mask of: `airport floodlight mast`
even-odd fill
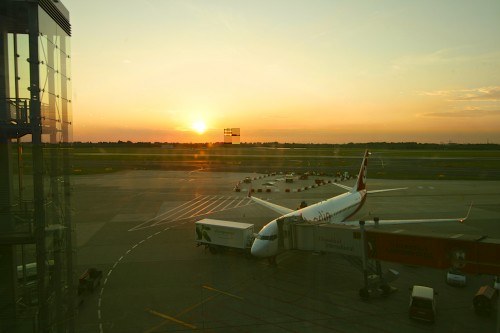
[[[240,144],[241,140],[240,139],[240,128],[224,128],[224,144]]]

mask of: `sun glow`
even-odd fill
[[[199,134],[203,134],[206,130],[206,126],[204,122],[202,121],[196,121],[192,126],[193,130],[197,132]]]

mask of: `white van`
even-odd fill
[[[27,263],[24,267],[21,265],[17,266],[17,277],[19,282],[34,283],[37,281],[37,265],[36,261],[31,263]],[[49,272],[48,270],[49,275],[51,275],[53,271],[54,264],[54,260],[48,260],[48,266]]]
[[[465,287],[467,282],[466,275],[459,270],[455,268],[451,268],[447,273],[446,280],[447,284],[454,286],[463,287]]]
[[[436,308],[436,293],[433,288],[423,286],[415,285],[409,289],[412,291],[410,298],[409,311],[409,318],[431,322],[435,322]]]
[[[500,276],[495,276],[494,279],[493,283],[493,287],[497,290],[500,290]]]

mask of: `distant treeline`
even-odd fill
[[[73,142],[74,147],[127,147],[164,148],[200,148],[221,147],[223,146],[228,148],[235,147],[243,148],[244,147],[258,147],[281,148],[354,148],[382,149],[405,150],[500,150],[500,144],[487,143],[479,144],[437,143],[401,142],[378,142],[356,143],[334,144],[292,143],[266,142],[242,143],[238,145],[234,145],[221,143],[195,143],[141,142],[120,141],[116,142],[100,142],[96,143],[88,142]]]

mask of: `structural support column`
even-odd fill
[[[15,245],[0,242],[0,284],[0,319],[0,331],[11,332],[15,332],[16,302],[16,276],[15,251]],[[10,139],[7,130],[1,129],[0,134],[0,235],[8,235],[13,232],[12,203],[13,198],[12,181],[11,148]],[[9,124],[10,112],[7,102],[9,87],[8,44],[8,32],[3,29],[0,33],[0,123]]]
[[[0,187],[0,232],[5,233],[11,232],[13,228],[12,224],[11,207],[13,198],[12,181],[11,147],[9,133],[7,128],[0,129],[0,184],[3,184]],[[9,92],[9,84],[8,48],[7,37],[8,35],[6,31],[1,31],[0,34],[0,123],[5,126],[10,123],[10,112],[7,100]]]
[[[364,286],[365,287],[361,288],[359,293],[362,298],[366,299],[370,297],[369,291],[368,278],[368,266],[366,248],[366,242],[365,225],[365,221],[359,221],[361,237],[361,255],[363,272]]]
[[[49,332],[49,315],[47,299],[46,268],[46,235],[45,231],[46,227],[45,219],[43,171],[44,169],[43,160],[41,104],[40,100],[38,39],[39,35],[38,30],[38,7],[36,3],[29,7],[29,52],[30,74],[30,121],[32,128],[32,135],[33,179],[34,201],[34,218],[36,250],[37,275],[38,297],[38,325],[41,332]]]

